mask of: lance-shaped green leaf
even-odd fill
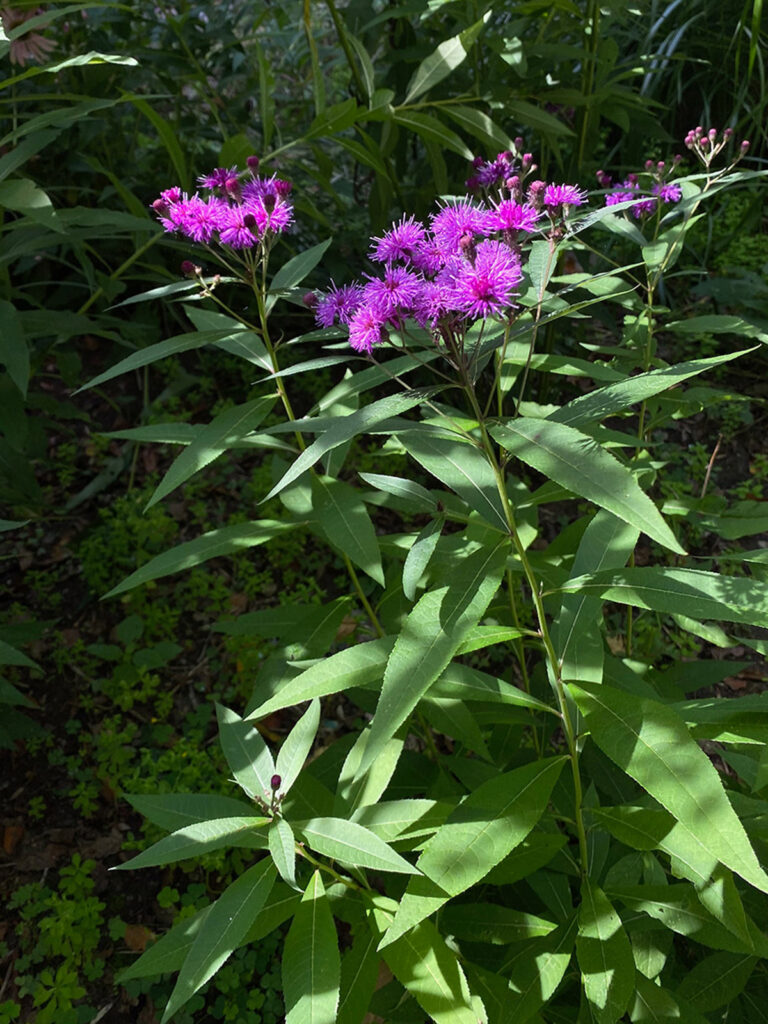
[[[165,1024],[216,972],[241,942],[266,901],[275,879],[275,868],[268,858],[250,868],[228,887],[215,903],[211,906],[180,971],[179,976],[160,1023]]]
[[[222,454],[248,433],[256,428],[269,412],[275,402],[273,396],[266,396],[225,410],[217,416],[196,435],[194,439],[174,461],[151,497],[146,507],[148,509]]]
[[[474,885],[507,856],[528,834],[544,812],[565,758],[549,758],[492,778],[470,793],[427,844],[417,864],[423,875],[410,881],[391,926],[384,937],[382,947],[390,944],[437,910],[452,897]]]
[[[284,818],[274,818],[271,823],[268,832],[268,845],[270,854],[281,877],[289,886],[300,891],[296,883],[295,870],[296,855],[295,848],[295,836],[289,823]]]
[[[23,397],[26,397],[30,371],[30,363],[29,348],[18,312],[10,302],[0,299],[0,318],[3,324],[3,330],[0,334],[0,362]]]
[[[597,389],[585,395],[580,396],[545,418],[574,427],[579,427],[622,411],[631,405],[645,401],[680,383],[713,367],[746,354],[752,350],[748,349],[707,358],[694,360],[661,369],[652,370]]]
[[[758,958],[735,953],[721,952],[710,955],[696,964],[687,972],[676,993],[697,1010],[705,1013],[716,1010],[731,1003],[744,988],[753,972]]]
[[[276,774],[280,776],[279,791],[284,794],[289,791],[307,759],[316,735],[320,719],[320,701],[314,699],[284,741],[278,753],[275,765]]]
[[[12,665],[35,669],[40,668],[37,664],[25,654],[4,641],[0,640],[0,665]]]
[[[365,772],[400,726],[411,713],[421,697],[447,666],[458,648],[484,613],[497,590],[506,562],[507,544],[501,543],[492,549],[482,548],[459,561],[451,584],[426,593],[413,608],[396,640],[385,671],[381,694],[371,727],[371,734],[358,771]]]
[[[364,687],[382,678],[387,662],[395,641],[393,637],[382,637],[338,652],[307,669],[285,684],[276,695],[270,698],[249,715],[249,719],[262,718],[276,710],[293,706],[302,701],[343,691],[354,686]]]
[[[630,1018],[633,1024],[659,1024],[666,1021],[680,1021],[685,1020],[687,1024],[707,1024],[707,1019],[688,1006],[683,1008],[678,1000],[667,989],[644,977],[639,972],[636,977],[636,992],[630,1007]]]
[[[215,819],[186,826],[165,837],[127,862],[116,866],[113,870],[129,870],[163,865],[179,861],[228,846],[240,846],[252,848],[264,848],[266,837],[256,831],[269,824],[270,818],[250,816],[233,818]]]
[[[118,974],[115,979],[121,983],[136,978],[151,977],[180,970],[201,928],[210,909],[208,905],[191,917],[183,919],[144,951],[145,952],[126,969]]]
[[[293,646],[301,646],[309,657],[323,655],[331,645],[345,616],[349,611],[351,600],[348,596],[325,603],[319,604],[281,606],[243,614],[232,620],[221,620],[213,624],[212,630],[234,636],[256,636],[285,639]]]
[[[485,24],[485,17],[459,34],[440,43],[436,49],[419,64],[410,81],[404,103],[408,104],[439,83],[464,61],[468,52]]]
[[[435,143],[439,146],[456,153],[466,159],[472,160],[472,152],[458,135],[441,122],[439,118],[406,108],[396,108],[393,121],[420,136],[428,143]]]
[[[243,801],[229,797],[209,794],[184,794],[163,793],[159,794],[124,794],[124,798],[141,814],[160,827],[169,831],[175,831],[186,826],[218,818],[248,817],[253,815],[254,807]]]
[[[630,943],[618,915],[601,889],[589,880],[581,885],[582,900],[579,912],[579,930],[576,942],[577,956],[586,995],[593,1018],[598,1024],[615,1024],[625,1012],[635,987],[635,966]]]
[[[482,1024],[487,1020],[482,1002],[471,994],[465,975],[454,951],[449,948],[435,926],[428,921],[424,921],[383,951],[384,959],[394,975],[436,1024]],[[378,897],[374,901],[373,915],[376,929],[379,933],[388,927],[392,917],[393,901]]]
[[[492,428],[491,435],[506,449],[556,483],[607,510],[669,549],[681,554],[685,553],[652,501],[639,486],[632,472],[601,447],[596,441],[572,427],[550,421],[526,417]]]
[[[446,934],[476,942],[504,945],[550,934],[556,928],[556,924],[532,914],[493,903],[450,904],[441,911],[440,918],[441,927]]]
[[[215,343],[221,349],[270,373],[273,369],[272,361],[261,337],[253,330],[247,328],[237,319],[217,311],[203,308],[198,305],[186,304],[184,309],[188,317],[199,331],[223,330],[228,332],[225,338]]]
[[[332,237],[305,250],[288,261],[279,269],[270,283],[267,301],[267,310],[269,311],[280,296],[300,284],[320,261],[332,242]]]
[[[429,522],[419,533],[408,552],[403,568],[402,585],[404,594],[409,601],[415,601],[416,588],[431,559],[439,540],[444,521],[443,517],[437,517]]]
[[[453,808],[452,803],[413,798],[400,800],[384,801],[359,807],[353,813],[352,820],[365,826],[387,842],[391,842],[399,837],[413,838],[432,834],[442,825]]]
[[[669,614],[684,614],[695,619],[714,619],[753,625],[764,625],[768,615],[768,584],[756,578],[734,577],[706,571],[660,567],[636,567],[620,571],[595,573],[570,580],[559,589],[567,593],[582,593],[602,599]]]
[[[439,389],[432,388],[418,391],[412,391],[384,398],[374,402],[334,423],[304,451],[299,456],[269,493],[264,500],[274,497],[311,467],[327,452],[364,432],[372,426],[384,420],[398,415],[419,404],[432,395]]]
[[[364,503],[356,490],[344,482],[326,477],[314,476],[311,481],[314,519],[319,525],[328,542],[343,553],[380,585],[384,587],[384,577],[376,532]]]
[[[604,644],[600,626],[602,619],[602,602],[583,593],[564,595],[552,633],[552,638],[561,666],[561,677],[566,680],[598,682],[602,681]],[[577,577],[585,573],[624,567],[636,544],[639,530],[601,509],[589,523],[578,546],[571,571],[572,576]]]
[[[317,817],[304,821],[294,822],[295,829],[316,852],[352,866],[409,874],[419,874],[418,870],[370,830],[354,822],[334,817]]]
[[[359,473],[360,478],[371,486],[387,494],[395,497],[410,506],[409,511],[417,513],[431,513],[437,511],[437,501],[425,487],[409,480],[388,475],[368,473]]]
[[[376,804],[386,788],[396,768],[403,747],[404,737],[393,737],[386,746],[380,755],[362,775],[358,773],[359,765],[370,735],[370,730],[363,730],[359,734],[342,766],[337,785],[335,808],[336,812],[351,811],[363,805]]]
[[[694,888],[687,883],[668,885],[606,885],[606,895],[614,902],[618,901],[634,913],[643,913],[660,922],[668,929],[711,948],[733,952],[751,954],[756,951],[765,956],[767,948],[766,938],[752,922],[748,923],[751,942],[746,944],[720,923],[701,903]]]
[[[286,1010],[286,1024],[335,1024],[339,995],[341,965],[336,930],[319,871],[315,871],[297,909],[283,948],[282,963],[282,976]]]
[[[516,952],[504,967],[503,972],[510,975],[510,991],[505,1020],[527,1022],[553,995],[561,982],[570,962],[577,932],[577,918],[573,917],[548,935],[514,947]]]
[[[471,444],[443,432],[429,429],[400,432],[397,436],[410,455],[429,472],[451,489],[493,526],[507,533],[509,529],[493,470],[483,452]]]
[[[250,798],[265,801],[272,792],[272,779],[276,772],[272,755],[258,730],[248,721],[242,719],[233,711],[217,704],[216,708],[219,727],[219,735],[221,746],[229,766],[236,780]]]
[[[198,565],[215,557],[236,553],[267,542],[279,535],[296,528],[296,524],[270,520],[261,520],[253,522],[236,524],[211,531],[195,539],[170,549],[152,559],[107,593],[104,598],[112,597],[145,583]]]
[[[739,819],[729,801],[715,767],[691,736],[678,715],[665,705],[604,686],[587,689],[570,684],[571,691],[586,720],[586,725],[597,745],[691,832],[713,856],[758,889],[768,893],[768,877],[760,865]]]
[[[132,354],[78,389],[75,394],[87,389],[99,386],[120,375],[143,367],[161,359],[225,340],[232,336],[233,332],[228,330],[212,330],[185,333],[146,347]],[[236,333],[243,332],[241,327]]]
[[[367,927],[354,937],[352,945],[343,958],[341,965],[341,980],[339,1005],[336,1024],[361,1024],[366,1016],[378,977],[381,958],[376,949],[377,942],[375,937]]]

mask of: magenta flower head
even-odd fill
[[[250,248],[258,244],[259,239],[257,221],[255,216],[247,207],[239,206],[229,206],[223,214],[219,237],[221,244],[226,245],[234,249]]]
[[[366,305],[359,308],[349,320],[349,339],[351,347],[356,351],[370,354],[374,346],[380,343],[384,337],[384,319],[379,312],[370,306]]]
[[[548,210],[557,211],[565,207],[578,206],[583,205],[587,198],[587,192],[571,185],[561,185],[551,184],[546,186],[543,193],[543,204]]]
[[[447,288],[450,305],[469,318],[485,318],[503,313],[511,304],[513,294],[522,277],[519,258],[505,245],[495,240],[484,240],[477,245],[473,263],[458,258],[452,261],[441,276]]]
[[[488,211],[466,198],[454,203],[443,206],[431,219],[431,227],[435,243],[446,258],[458,252],[461,239],[466,235],[485,237],[492,229],[489,220]]]
[[[217,168],[207,175],[203,175],[198,178],[198,183],[205,188],[213,190],[218,189],[225,190],[232,180],[237,181],[238,170],[235,166],[230,168]]]
[[[369,278],[369,283],[363,287],[363,303],[376,311],[383,321],[397,314],[409,314],[417,302],[423,283],[420,276],[402,267],[387,266],[383,278]]]
[[[503,231],[522,231],[530,233],[534,231],[541,214],[531,204],[520,204],[511,199],[502,200],[493,207],[489,215],[489,222],[494,230]]]
[[[677,202],[682,198],[682,191],[679,185],[675,183],[664,182],[653,185],[651,191],[658,197],[660,201],[666,204]]]
[[[423,225],[412,216],[408,217],[404,216],[399,222],[393,223],[392,228],[381,236],[372,238],[371,259],[377,262],[389,264],[395,262],[411,263],[425,239],[426,231]]]
[[[320,327],[330,328],[337,323],[344,324],[349,324],[351,318],[361,304],[363,289],[359,284],[347,284],[338,289],[332,281],[329,291],[317,299],[315,307],[315,319]]]

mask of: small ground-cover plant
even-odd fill
[[[159,866],[233,846],[250,866],[211,904],[167,934],[126,972],[126,979],[180,970],[163,1019],[170,1019],[241,945],[291,920],[282,954],[287,1023],[361,1021],[367,1012],[442,1022],[712,1019],[726,1006],[747,1018],[765,989],[763,829],[765,701],[686,698],[732,671],[727,661],[670,661],[637,630],[636,613],[654,612],[697,641],[762,650],[749,629],[765,621],[768,593],[760,577],[698,568],[651,498],[665,464],[655,456],[654,432],[688,413],[685,382],[755,350],[766,338],[760,325],[730,314],[676,318],[657,303],[659,291],[704,203],[753,174],[734,170],[745,143],[730,156],[731,134],[697,128],[685,140],[704,170],[681,178],[677,161],[655,162],[616,189],[603,174],[606,205],[590,210],[582,189],[534,180],[532,158],[516,148],[474,168],[478,198],[445,199],[426,226],[408,214],[371,243],[376,272],[307,298],[321,326],[303,341],[330,341],[327,354],[282,368],[269,314],[318,262],[324,245],[293,258],[269,280],[270,255],[289,216],[287,185],[230,167],[202,178],[207,197],[166,190],[155,207],[166,228],[201,244],[254,294],[253,322],[221,298],[220,283],[190,261],[185,270],[219,314],[188,306],[198,333],[158,345],[142,361],[206,342],[238,350],[265,373],[261,396],[221,413],[192,436],[149,500],[151,506],[235,443],[265,450],[280,441],[269,498],[280,497],[289,517],[224,527],[155,557],[113,590],[112,594],[294,530],[310,529],[340,553],[368,628],[336,651],[343,604],[316,620],[288,603],[256,613],[251,627],[304,646],[300,661],[279,646],[260,668],[244,716],[219,704],[220,738],[240,798],[187,794],[133,797],[134,806],[170,834],[123,867]],[[291,375],[350,361],[349,349],[334,342],[339,321],[365,368],[346,376],[302,416],[287,392]],[[325,700],[341,693],[370,714],[370,721],[310,759]],[[418,468],[400,475],[365,472],[356,487],[348,444],[360,435],[378,436]],[[671,364],[658,355],[661,330],[676,336],[705,331],[740,337],[742,348]],[[760,502],[742,502],[707,523],[714,534],[747,536],[762,529]],[[306,700],[310,702],[275,756],[255,723]],[[542,402],[535,386],[543,373],[587,384],[560,402]],[[420,529],[383,534],[376,506],[426,517]],[[588,310],[617,328],[614,337],[578,333]],[[475,655],[493,646],[506,653],[504,669],[480,670]],[[606,240],[636,245],[636,261],[617,266]],[[277,398],[288,416],[285,425],[261,426]],[[737,775],[719,774],[702,743],[718,750]],[[392,393],[359,407],[360,396],[389,381]],[[102,381],[137,364],[131,358],[100,377]],[[382,960],[394,977],[378,992]],[[540,338],[552,327],[553,346],[540,352]],[[764,551],[735,557],[760,566]],[[590,271],[567,268],[573,252]],[[617,643],[616,608],[625,609]],[[341,947],[334,918],[345,923]]]

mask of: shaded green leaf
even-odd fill
[[[594,1020],[600,1024],[615,1024],[624,1013],[635,989],[635,967],[631,947],[620,918],[601,889],[589,880],[580,887],[582,900],[579,913],[579,930],[576,942],[577,955],[585,992]]]
[[[222,749],[235,779],[250,798],[262,801],[268,801],[272,792],[271,780],[275,773],[275,767],[272,755],[258,730],[248,721],[244,720],[233,711],[217,704],[216,709],[219,726],[219,736]]]
[[[341,966],[337,934],[319,871],[315,871],[295,913],[294,919],[285,941],[282,958],[282,975],[286,1009],[286,1024],[335,1024],[339,995]]]

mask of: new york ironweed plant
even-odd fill
[[[683,519],[671,525],[651,496],[664,465],[654,458],[653,431],[695,410],[684,384],[767,343],[762,326],[735,316],[680,316],[658,305],[658,297],[705,202],[758,173],[734,169],[747,144],[732,149],[731,133],[696,129],[686,141],[704,167],[683,177],[681,159],[650,163],[617,186],[601,171],[596,199],[570,184],[540,181],[521,143],[490,161],[476,160],[466,196],[443,198],[426,224],[406,214],[371,243],[369,271],[306,296],[320,329],[290,343],[326,344],[327,353],[290,365],[290,376],[339,364],[345,376],[312,408],[295,415],[269,322],[278,298],[295,297],[328,243],[291,258],[269,279],[275,244],[292,219],[288,185],[248,170],[219,169],[201,180],[205,195],[165,191],[154,206],[166,230],[207,248],[229,279],[186,263],[189,280],[165,290],[207,301],[186,304],[195,330],[130,356],[96,382],[175,352],[210,343],[242,356],[262,375],[251,397],[202,426],[172,464],[151,500],[157,502],[230,447],[259,448],[274,461],[274,488],[286,513],[213,531],[154,558],[112,593],[295,530],[312,530],[341,555],[361,610],[354,643],[336,639],[351,599],[252,612],[244,626],[277,639],[242,713],[219,706],[220,739],[236,787],[231,798],[186,794],[133,797],[133,805],[170,834],[122,866],[130,870],[168,864],[228,845],[252,851],[252,864],[208,908],[178,924],[125,971],[125,979],[179,971],[163,1020],[168,1021],[238,947],[290,922],[282,955],[287,1024],[358,1024],[365,1018],[445,1024],[652,1021],[757,1021],[768,1003],[765,846],[767,703],[763,696],[687,699],[701,687],[702,662],[650,664],[635,644],[637,615],[716,645],[764,649],[749,631],[768,617],[768,585],[758,576],[721,572],[686,553]],[[324,702],[341,693],[367,713],[365,727],[314,751]],[[383,438],[381,452],[408,454],[413,474],[359,473],[347,459],[351,441]],[[727,332],[719,355],[668,363],[657,350],[662,328],[671,354],[687,334]],[[275,751],[258,729],[266,715],[305,703],[294,728]],[[243,282],[252,290],[256,316],[245,319],[221,298],[225,280]],[[376,517],[381,506],[418,524],[387,536]],[[563,378],[557,402],[541,400],[540,383]],[[276,401],[282,402],[286,422],[260,428]],[[760,550],[723,562],[725,568],[765,561]],[[158,425],[132,432],[137,441],[163,439]]]

